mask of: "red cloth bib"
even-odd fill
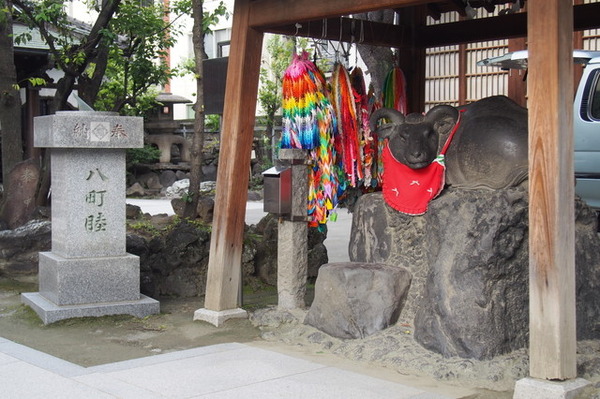
[[[387,141],[382,155],[384,167],[383,184],[383,195],[387,204],[400,212],[411,215],[421,215],[426,212],[430,201],[439,195],[445,185],[445,164],[444,160],[446,151],[459,125],[460,119],[459,113],[459,119],[450,134],[441,152],[431,164],[421,169],[412,169],[396,160],[390,150]]]

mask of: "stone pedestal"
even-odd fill
[[[142,118],[121,117],[111,113],[91,112],[59,112],[55,115],[35,118],[35,146],[51,148],[52,220],[52,251],[39,253],[39,293],[23,293],[22,301],[33,308],[46,324],[67,318],[116,314],[130,314],[141,318],[159,312],[159,302],[140,294],[139,257],[126,253],[125,204],[125,148],[143,147]]]
[[[212,324],[216,327],[222,326],[224,322],[230,319],[239,318],[247,318],[248,316],[247,312],[243,309],[239,308],[226,310],[222,311],[214,311],[206,308],[202,308],[194,311],[193,321],[205,321]]]
[[[579,393],[585,389],[589,384],[587,380],[580,378],[564,381],[551,381],[532,378],[528,377],[520,380],[516,383],[513,399],[536,399],[540,398],[549,399],[575,399]]]
[[[277,260],[278,266],[277,282],[278,292],[278,307],[282,309],[305,308],[305,299],[308,268],[308,233],[307,214],[308,176],[306,162],[306,151],[299,149],[280,149],[280,159],[288,161],[291,165],[292,171],[292,208],[289,220],[282,219],[278,228],[278,256]]]

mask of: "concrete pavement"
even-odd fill
[[[156,398],[225,399],[244,398],[251,399],[280,398],[333,399],[337,398],[356,399],[394,398],[399,399],[448,399],[453,398],[366,375],[329,366],[267,350],[237,343],[222,344],[163,354],[121,362],[85,368],[4,339],[0,337],[0,396],[4,399],[32,399],[37,398],[84,399],[152,399]]]

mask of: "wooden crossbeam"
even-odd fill
[[[352,25],[351,18],[345,17],[327,18],[309,21],[299,22],[299,28],[295,23],[261,27],[262,31],[286,35],[317,38],[347,42],[358,42],[361,37],[360,29],[363,28],[361,44],[399,48],[407,47],[415,44],[421,47],[436,47],[473,42],[511,38],[522,38],[527,36],[527,13],[516,13],[481,19],[465,20],[456,22],[418,27],[413,31],[405,25],[393,25],[367,21]],[[600,27],[600,3],[575,5],[573,9],[573,22],[574,30],[578,31]]]
[[[372,0],[368,1],[362,0],[253,0],[252,4],[250,18],[250,26],[257,28],[271,27],[280,25],[300,23],[305,21],[321,19],[361,13],[382,9],[389,9],[427,4],[429,0]]]
[[[503,15],[482,19],[465,20],[457,22],[427,26],[420,29],[416,35],[419,45],[427,47],[436,47],[464,43],[511,38],[527,37],[527,20],[528,12]],[[578,31],[600,27],[600,2],[573,6],[573,30]]]
[[[307,37],[351,43],[362,43],[376,46],[399,47],[403,47],[409,32],[406,26],[395,25],[350,18],[346,17],[337,17],[305,22],[292,25],[270,27],[266,30],[270,33],[281,34],[291,36]]]

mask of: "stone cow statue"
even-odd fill
[[[389,149],[396,160],[412,169],[419,169],[428,165],[436,158],[460,116],[460,121],[446,154],[446,184],[464,188],[484,188],[499,189],[518,185],[528,178],[528,121],[527,110],[504,96],[493,96],[478,101],[460,108],[444,105],[434,107],[424,115],[416,113],[405,116],[393,109],[385,108],[377,110],[372,116],[370,121],[372,130],[377,132],[380,138],[388,138]],[[382,118],[392,121],[377,128],[377,122]]]

